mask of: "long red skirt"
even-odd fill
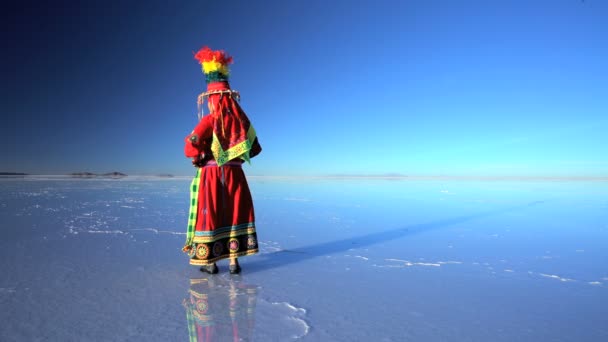
[[[209,161],[201,170],[198,185],[198,200],[193,245],[189,253],[191,265],[207,265],[222,259],[239,257],[258,253],[258,247],[252,198],[245,175],[241,167],[241,162],[232,161],[220,167],[213,161]]]

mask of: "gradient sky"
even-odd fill
[[[183,154],[183,139],[197,123],[196,96],[205,89],[205,81],[193,53],[204,45],[233,54],[231,86],[242,93],[241,104],[253,122],[264,150],[245,171],[251,175],[313,175],[346,174],[587,176],[608,176],[608,0],[493,1],[423,0],[317,1],[288,1],[145,1],[19,2],[20,8],[4,8],[2,16],[2,125],[0,129],[0,171],[59,174],[77,171],[191,175],[195,171]]]

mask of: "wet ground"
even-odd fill
[[[229,275],[224,261],[218,275],[206,275],[189,265],[182,249],[187,221],[189,179],[126,178],[117,180],[38,178],[0,178],[0,264],[3,272],[0,281],[0,341],[45,341],[177,341],[195,338],[201,341],[484,341],[608,341],[608,186],[607,182],[412,180],[280,180],[249,178],[255,204],[261,254],[241,259],[242,275]]]

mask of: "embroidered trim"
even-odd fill
[[[231,231],[219,234],[216,234],[212,236],[200,236],[198,235],[194,237],[193,242],[196,243],[210,243],[226,238],[233,238],[238,237],[244,235],[253,234],[256,232],[255,228],[249,228],[245,229],[236,231]]]
[[[251,124],[247,132],[247,139],[226,150],[223,149],[215,133],[213,134],[211,148],[214,158],[219,167],[231,160],[239,157],[245,161],[249,162],[249,152],[252,147],[256,137],[256,132]]]
[[[192,248],[195,229],[197,219],[198,207],[199,179],[200,180],[201,169],[199,167],[195,176],[192,182],[190,187],[191,191],[190,195],[191,195],[189,215],[187,233],[187,238],[183,250],[184,252],[189,253]]]
[[[236,258],[244,256],[252,255],[258,253],[258,249],[252,249],[254,250],[249,250],[237,253],[232,253],[211,259],[205,260],[194,259],[190,259],[190,264],[199,266],[212,264],[213,263],[219,260],[226,258]]]
[[[212,237],[217,235],[220,234],[231,231],[237,231],[241,229],[248,228],[255,228],[255,223],[251,222],[247,223],[245,223],[231,226],[227,226],[215,229],[216,230],[210,231],[197,231],[195,232],[195,236],[201,236]]]

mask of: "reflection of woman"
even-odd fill
[[[226,280],[220,277],[211,277],[207,279],[191,279],[190,283],[189,298],[185,299],[183,303],[186,309],[190,341],[251,341],[254,328],[254,317],[257,295],[257,287],[248,285],[232,280]]]
[[[194,56],[200,62],[207,81],[207,91],[199,95],[199,106],[203,105],[206,98],[210,113],[202,118],[191,134],[186,137],[185,146],[185,155],[191,158],[198,170],[191,186],[191,203],[186,245],[182,249],[190,255],[190,264],[201,266],[201,271],[213,274],[219,272],[215,261],[230,258],[230,273],[239,273],[241,269],[237,257],[253,254],[258,251],[253,204],[250,192],[241,164],[260,153],[261,148],[252,125],[237,101],[239,93],[230,89],[228,81],[228,64],[232,63],[232,58],[222,51],[213,51],[205,46]]]

